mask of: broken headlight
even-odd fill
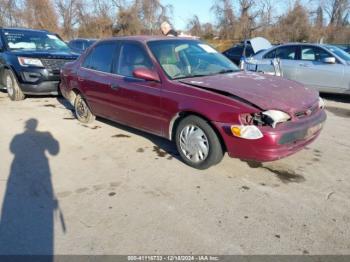
[[[288,122],[291,118],[291,116],[290,115],[284,112],[277,110],[269,110],[264,112],[249,114],[243,114],[240,116],[241,120],[241,123],[244,125],[265,126],[270,126],[274,128],[276,127],[278,123]]]
[[[320,109],[324,109],[325,108],[325,104],[324,100],[320,97],[319,98],[319,103],[318,101],[319,107]]]

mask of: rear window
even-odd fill
[[[108,43],[102,43],[96,46],[87,56],[84,61],[82,65],[85,69],[86,68],[98,71],[110,73],[112,68],[113,59],[116,49],[116,43],[110,42]]]

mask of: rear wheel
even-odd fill
[[[4,73],[4,82],[6,86],[8,95],[11,100],[14,101],[19,101],[24,99],[25,97],[25,96],[19,86],[16,78],[12,71],[7,69]]]
[[[184,162],[190,166],[199,169],[206,169],[210,167],[219,163],[222,159],[224,155],[224,151],[218,136],[211,126],[203,119],[199,117],[191,115],[185,118],[180,122],[176,130],[176,136],[175,138],[178,151]]]
[[[75,109],[75,113],[78,120],[83,123],[90,123],[94,121],[95,119],[95,115],[93,115],[86,102],[83,97],[79,94],[77,94],[74,105]]]

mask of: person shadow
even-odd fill
[[[62,229],[65,233],[66,229],[64,219],[53,190],[49,161],[46,152],[54,156],[58,155],[59,151],[59,142],[48,132],[43,132],[37,131],[38,121],[35,119],[29,119],[26,123],[24,132],[15,136],[11,142],[10,146],[10,150],[14,157],[11,167],[0,215],[0,255],[43,255],[49,257],[44,261],[50,261],[54,252],[54,222],[55,217],[60,220]]]

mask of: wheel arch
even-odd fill
[[[207,122],[211,127],[214,131],[219,139],[220,142],[223,150],[226,152],[226,145],[219,131],[216,126],[215,127],[209,119],[209,118],[202,114],[194,111],[188,110],[183,110],[185,111],[178,112],[171,120],[169,126],[169,132],[168,136],[169,140],[174,141],[177,126],[178,126],[182,119],[186,118],[188,116],[193,115],[201,118]]]
[[[6,70],[10,70],[17,79],[16,79],[18,83],[18,76],[14,69],[9,65],[7,64],[5,64],[0,67],[0,83],[4,85],[5,85],[4,79],[4,75]]]
[[[76,88],[74,88],[70,90],[66,93],[66,97],[65,97],[69,102],[73,107],[74,105],[74,103],[77,95],[82,93],[80,91],[80,90]]]

